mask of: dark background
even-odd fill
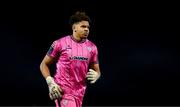
[[[40,72],[39,67],[40,64],[49,47],[54,40],[71,33],[71,29],[68,24],[69,17],[77,10],[85,10],[92,20],[90,37],[88,38],[95,43],[99,50],[99,59],[102,76],[96,84],[92,85],[88,84],[86,95],[85,94],[83,105],[87,106],[91,105],[94,106],[98,105],[102,106],[125,105],[180,105],[179,101],[180,91],[179,85],[180,79],[180,45],[178,36],[179,34],[178,8],[177,3],[173,2],[128,2],[128,3],[109,1],[73,1],[67,0],[59,3],[45,2],[11,2],[1,3],[0,40],[0,54],[1,58],[0,67],[0,105],[25,106],[54,106],[54,103],[48,98],[48,88],[45,81]]]

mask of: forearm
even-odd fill
[[[100,70],[96,71],[96,73],[97,71],[100,78],[101,74],[101,73]]]
[[[40,70],[42,74],[45,79],[49,76],[50,76],[50,72],[49,67],[48,65],[42,62],[40,65]]]
[[[100,70],[95,70],[98,74],[97,78],[100,78],[101,74]]]
[[[53,77],[50,76],[50,74],[49,65],[43,62],[40,64],[40,70],[43,76],[46,80],[47,84],[49,88],[49,95],[51,100],[54,100],[60,98],[58,97],[62,97],[62,88],[61,90],[60,86],[57,85],[54,80]]]
[[[99,78],[101,75],[101,74],[100,70],[99,65],[95,64],[97,65],[92,66],[91,70],[92,69],[95,70],[98,74]]]

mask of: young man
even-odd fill
[[[52,100],[55,100],[56,104],[57,107],[60,105],[61,107],[81,107],[86,88],[86,80],[89,80],[91,84],[95,83],[99,78],[101,73],[100,74],[100,70],[98,60],[98,50],[95,44],[90,41],[87,39],[89,32],[90,22],[90,18],[83,12],[76,12],[75,14],[70,17],[70,23],[72,27],[72,35],[68,35],[59,39],[54,41],[51,46],[40,65],[40,69],[43,76],[46,80],[49,88],[49,95]],[[56,72],[53,78],[52,75],[51,77],[49,66],[53,61],[57,61],[56,66]],[[59,103],[60,100],[60,104]]]

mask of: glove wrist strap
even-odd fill
[[[53,77],[49,76],[46,78],[47,85],[48,84],[49,85],[53,83],[54,83],[54,81]]]

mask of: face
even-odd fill
[[[88,21],[80,21],[82,22],[75,23],[73,26],[73,32],[75,32],[78,37],[81,38],[87,38],[89,34],[89,28],[90,26]]]

